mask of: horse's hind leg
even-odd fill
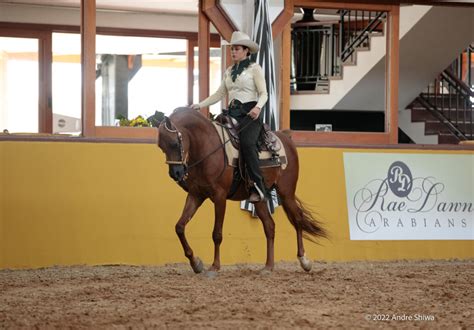
[[[305,253],[303,242],[303,231],[298,220],[296,219],[303,218],[301,212],[296,203],[295,199],[283,199],[282,201],[284,209],[289,215],[291,219],[289,220],[295,219],[293,224],[295,228],[297,236],[297,257],[302,257]]]
[[[282,204],[285,212],[296,231],[297,237],[297,257],[299,261],[302,268],[306,271],[310,271],[312,267],[311,263],[305,255],[305,251],[303,243],[303,234],[302,221],[301,221],[304,217],[303,211],[298,205],[295,197],[281,196]]]
[[[296,148],[287,135],[283,134],[279,134],[287,153],[288,164],[287,168],[283,170],[276,184],[277,191],[281,199],[284,210],[290,222],[296,230],[297,238],[297,256],[301,266],[306,271],[311,270],[311,262],[306,258],[303,243],[303,232],[307,239],[314,241],[318,238],[327,236],[326,232],[319,220],[315,219],[310,210],[306,208],[302,202],[297,198],[295,194],[298,178],[299,168],[298,157]]]
[[[192,268],[195,273],[200,273],[203,269],[203,263],[199,258],[194,256],[193,251],[189,245],[186,239],[185,234],[185,228],[187,224],[191,219],[204,200],[204,199],[188,194],[182,214],[175,227],[176,232],[178,236],[184,250],[185,255],[189,260]]]
[[[275,228],[275,224],[273,219],[268,209],[266,202],[255,203],[255,209],[257,214],[261,220],[263,225],[267,243],[267,257],[265,266],[264,270],[268,271],[272,271],[274,267],[274,246]]]

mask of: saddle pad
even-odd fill
[[[229,166],[236,167],[238,166],[239,151],[236,149],[229,140],[229,136],[226,128],[216,122],[212,121],[212,122],[221,140],[221,142],[225,144],[225,150],[227,157]],[[279,142],[282,147],[278,152],[279,160],[279,164],[275,164],[274,166],[269,165],[272,160],[272,153],[268,151],[259,152],[260,167],[272,167],[281,166],[282,169],[285,169],[287,165],[287,161],[286,152],[284,146],[279,137],[275,135]],[[225,143],[227,141],[230,142]]]

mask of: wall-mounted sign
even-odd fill
[[[320,132],[331,132],[332,130],[332,124],[315,124],[315,131]]]
[[[430,154],[366,153],[344,152],[344,162],[348,216],[351,240],[474,240],[474,155]]]

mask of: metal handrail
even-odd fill
[[[360,46],[361,43],[369,38],[370,33],[374,31],[381,23],[386,16],[386,12],[376,12],[375,17],[369,21],[368,25],[357,34],[355,38],[350,38],[351,42],[347,45],[345,45],[343,40],[341,55],[341,60],[344,62],[352,55],[356,47]],[[344,24],[345,20],[344,18],[348,13],[349,17],[349,32],[350,30],[350,18],[351,10],[345,10],[341,12],[340,27],[341,30],[344,31]],[[341,35],[345,35],[346,33],[341,31]],[[357,10],[356,12],[356,23],[357,21]]]
[[[335,62],[335,51],[334,47],[336,35],[334,32],[333,24],[327,25],[317,25],[301,24],[299,28],[292,31],[293,47],[293,54],[292,79],[294,83],[300,86],[306,85],[305,90],[315,90],[316,86],[322,83],[328,84],[329,76],[334,76],[337,72],[337,65]]]
[[[369,38],[370,34],[378,28],[386,16],[386,12],[355,11],[355,16],[351,10],[340,10],[340,21],[313,21],[297,22],[292,25],[292,50],[291,85],[293,91],[297,85],[297,91],[307,90],[312,91],[318,90],[327,92],[329,88],[329,77],[341,75],[342,71],[342,63],[352,56],[356,48]]]
[[[470,90],[472,89],[460,79],[456,76],[448,69],[445,69],[441,74],[446,80],[450,82],[451,85],[461,92],[461,93],[466,95],[466,97],[474,97],[474,91]]]
[[[470,98],[474,97],[474,93],[465,82],[458,78],[451,70],[452,65],[441,73],[437,79],[427,87],[425,91],[418,96],[416,100],[448,129],[458,140],[474,140],[474,105]]]
[[[434,116],[449,129],[458,140],[459,141],[464,140],[468,140],[468,139],[464,133],[460,130],[434,105],[422,94],[421,94],[417,97],[416,101],[417,101],[428,111]]]
[[[467,46],[465,50],[456,58],[450,66],[449,66],[452,72],[453,76],[467,84],[471,88],[474,84],[472,75],[471,68],[473,64],[472,62],[472,58],[474,54],[474,45],[470,44],[472,45]],[[463,72],[463,69],[467,69],[468,72]],[[464,73],[467,75],[463,76]]]

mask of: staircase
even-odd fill
[[[438,144],[439,138],[437,134],[426,134],[426,126],[428,121],[437,122],[436,118],[431,115],[425,108],[420,106],[414,102],[405,110],[399,111],[398,115],[399,123],[399,127],[403,127],[403,131],[414,143],[419,144]]]
[[[400,48],[399,103],[400,109],[405,109],[440,71],[448,65],[467,44],[473,40],[472,22],[474,18],[474,7],[446,7],[418,6],[400,6]],[[335,76],[329,75],[327,93],[304,92],[291,94],[290,106],[292,110],[344,110],[367,111],[382,111],[385,107],[385,55],[386,37],[381,34],[375,34],[370,37],[370,52],[367,47],[356,49],[353,61],[341,65],[340,73]]]
[[[293,46],[292,88],[291,105],[292,109],[304,110],[331,109],[337,100],[341,99],[344,95],[361,77],[360,72],[365,72],[375,60],[373,56],[378,57],[385,53],[385,27],[386,13],[382,12],[359,11],[353,10],[340,10],[338,18],[327,21],[318,21],[310,22],[303,20],[294,24],[292,34]],[[302,54],[306,56],[302,64],[298,59]],[[304,44],[309,43],[310,49]],[[320,50],[314,47],[319,46]],[[318,102],[313,102],[316,98]]]
[[[297,93],[291,96],[291,109],[306,110],[359,110],[364,111],[368,110],[383,111],[384,107],[385,81],[385,61],[386,47],[385,24],[385,14],[377,19],[381,23],[376,30],[364,30],[370,26],[370,21],[362,19],[364,34],[368,37],[365,43],[355,46],[351,57],[340,65],[340,60],[336,61],[340,66],[334,75],[328,75],[328,89],[323,93]],[[400,35],[401,39],[414,30],[416,24],[433,9],[429,6],[402,6],[400,10]],[[361,20],[360,14],[351,20],[353,26],[362,23],[353,23]],[[427,85],[425,82],[420,89]],[[372,13],[373,17],[379,13]]]
[[[399,128],[407,135],[408,139],[420,144],[450,144],[465,140],[473,140],[472,112],[474,96],[468,85],[461,87],[450,74],[455,71],[443,71],[474,38],[474,7],[446,7],[409,5],[400,7],[400,58],[399,81]],[[320,31],[321,37],[313,46],[322,44],[320,52],[303,49],[310,54],[316,54],[317,66],[298,66],[298,62],[294,61],[292,74],[294,78],[290,106],[294,113],[318,113],[322,110],[336,114],[346,112],[360,113],[365,112],[384,113],[385,103],[385,81],[386,55],[385,17],[383,13],[374,20],[361,18],[357,12],[347,14],[339,19],[339,28],[334,24],[328,27],[324,22],[305,22],[307,30]],[[296,88],[299,76],[309,68],[318,74],[307,73],[308,78],[314,78],[312,88]],[[356,38],[344,39],[343,29],[352,30]],[[297,57],[299,44],[293,41],[293,58]],[[368,28],[376,21],[375,29]],[[351,50],[346,54],[346,48]]]
[[[452,71],[452,67],[463,67],[462,60],[460,65],[455,61],[451,67],[443,71],[437,79],[433,82],[408,106],[408,110],[399,112],[400,125],[411,130],[406,134],[417,143],[430,144],[457,144],[461,141],[466,140],[474,140],[474,93],[471,88],[473,80],[470,74],[460,78]],[[469,47],[465,53],[467,53],[467,63],[463,63],[467,67],[471,67],[471,61],[472,47]],[[423,125],[422,136],[419,131],[415,133],[410,121],[416,125]],[[429,140],[434,136],[438,138]]]
[[[399,78],[399,109],[405,109],[426,87],[432,81],[460,54],[462,50],[474,40],[474,31],[472,23],[474,18],[474,7],[452,7],[408,6],[400,8],[400,55]],[[343,98],[336,103],[332,109],[372,110],[377,111],[384,109],[385,99],[385,55],[380,61],[372,66],[351,90],[346,93]],[[405,25],[411,22],[411,28]],[[370,102],[366,102],[368,98]]]
[[[427,110],[417,99],[405,110],[401,112],[405,115],[410,114],[409,120],[413,123],[416,123],[417,128],[407,133],[416,143],[421,144],[459,144],[460,139],[453,135],[446,125],[446,123],[441,121],[434,115]],[[454,109],[452,115],[455,116]],[[415,131],[418,135],[414,134]]]
[[[464,139],[455,135],[448,127],[448,120],[440,120],[422,105],[420,103],[417,98],[404,112],[410,112],[411,116],[410,118],[413,123],[423,123],[423,129],[419,131],[426,136],[431,137],[436,137],[435,139],[423,140],[423,138],[417,137],[413,137],[413,140],[417,143],[426,144],[457,144]],[[473,112],[466,113],[466,118],[458,118],[458,126],[461,131],[466,131],[466,136],[468,140],[473,140],[474,136],[470,132],[472,122]],[[454,119],[456,116],[456,110],[448,110],[449,115]],[[413,136],[407,134],[411,137]]]

